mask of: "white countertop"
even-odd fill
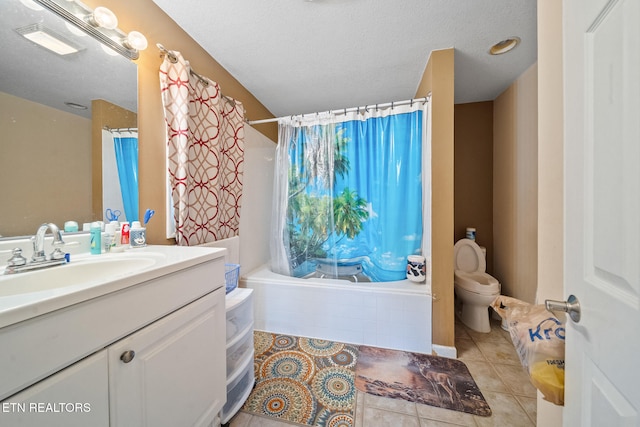
[[[94,298],[98,297],[181,270],[225,256],[227,249],[204,247],[163,246],[148,246],[143,248],[128,249],[123,252],[92,255],[85,253],[71,255],[70,264],[106,260],[110,261],[114,268],[105,273],[83,276],[81,283],[49,289],[2,295],[1,289],[3,284],[9,286],[13,276],[24,282],[33,277],[33,280],[46,280],[46,272],[64,268],[68,265],[55,266],[31,272],[25,272],[8,275],[0,275],[0,329],[25,320]],[[154,259],[153,265],[131,272],[119,272],[115,260],[131,258],[145,257]],[[60,276],[60,270],[55,273]]]

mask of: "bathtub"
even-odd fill
[[[431,326],[432,303],[430,282],[419,284],[406,280],[391,282],[367,283],[356,283],[344,280],[320,278],[299,279],[280,275],[272,272],[267,264],[241,276],[240,286],[254,290],[254,330],[286,334],[424,353],[432,353]]]

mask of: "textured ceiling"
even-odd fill
[[[462,103],[493,100],[537,59],[536,1],[531,0],[210,0],[153,0],[276,116],[322,111],[409,99],[414,96],[431,51],[455,47],[455,103]],[[514,50],[499,57],[486,54],[492,44],[512,36],[519,36],[523,42]],[[165,47],[172,48],[168,39]]]

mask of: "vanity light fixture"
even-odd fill
[[[111,30],[116,29],[118,25],[118,20],[115,14],[109,9],[101,6],[96,8],[88,17],[88,21],[95,26],[100,27]]]
[[[135,30],[128,34],[117,28],[118,22],[116,15],[111,11],[104,7],[99,7],[92,9],[78,0],[71,1],[67,0],[33,0],[38,4],[50,10],[72,24],[101,42],[110,49],[124,56],[129,59],[134,60],[139,58],[139,51],[147,47],[146,37]]]
[[[123,42],[124,46],[131,48],[131,49],[144,50],[148,47],[148,43],[146,37],[141,33],[137,31],[131,31],[127,36]]]
[[[82,49],[74,43],[68,40],[61,35],[50,29],[45,27],[41,23],[38,23],[18,28],[15,31],[29,40],[59,55],[66,55],[78,52]]]
[[[521,40],[519,37],[514,36],[500,41],[492,46],[489,50],[490,55],[500,55],[508,52],[512,50],[520,44]]]

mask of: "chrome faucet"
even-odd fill
[[[54,266],[67,263],[66,255],[61,249],[65,244],[62,238],[59,228],[53,223],[45,223],[40,226],[35,234],[31,239],[33,243],[33,254],[29,263],[21,254],[22,250],[18,248],[13,250],[13,255],[8,261],[4,274],[10,274]],[[47,259],[44,250],[44,241],[47,230],[50,230],[53,236],[53,243],[54,250]]]
[[[31,260],[34,263],[47,261],[44,251],[44,238],[47,231],[49,229],[53,235],[53,243],[54,250],[51,254],[50,260],[59,260],[64,259],[65,255],[63,251],[60,248],[65,245],[58,227],[52,223],[43,223],[38,229],[35,235],[32,239],[33,243],[33,254]]]

